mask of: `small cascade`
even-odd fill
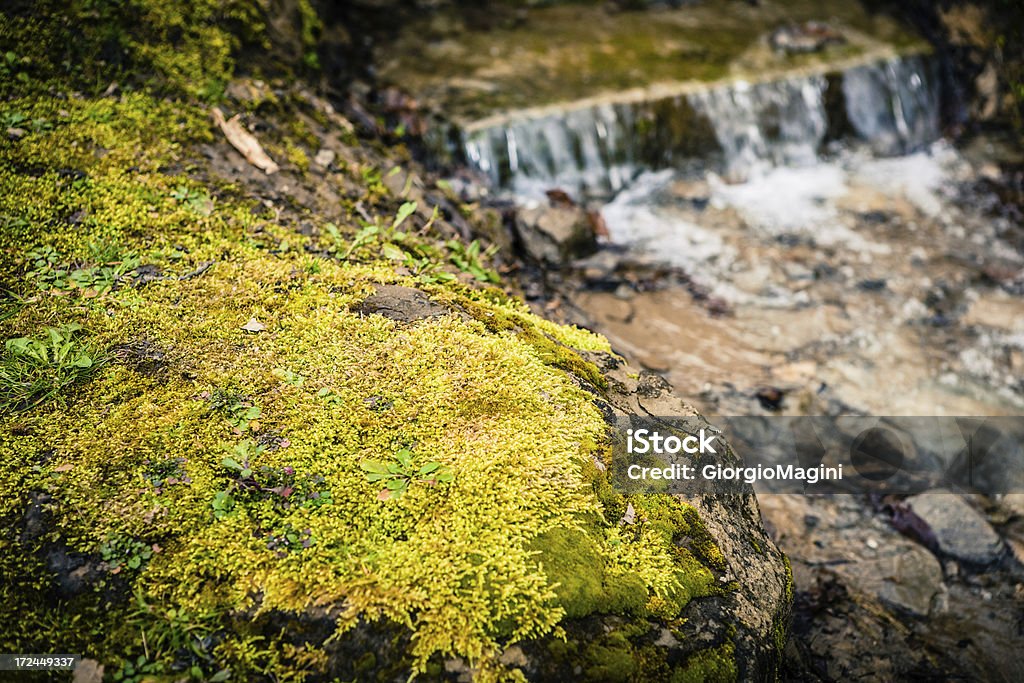
[[[541,195],[544,190],[557,187],[579,194],[609,195],[619,191],[642,170],[663,167],[684,159],[700,157],[714,152],[709,125],[700,118],[686,98],[679,96],[650,101],[616,103],[606,102],[540,116],[512,119],[502,125],[476,129],[464,136],[467,160],[488,175],[495,186],[509,189],[521,196]]]
[[[713,122],[715,134],[724,154],[725,172],[729,178],[745,179],[757,168],[786,165],[805,166],[814,162],[828,129],[824,98],[827,80],[823,74],[798,78],[751,84],[742,81],[694,94],[690,98],[696,109]]]
[[[920,57],[892,58],[876,64],[860,66],[846,71],[843,76],[842,85],[848,119],[858,136],[872,145],[876,152],[889,155],[905,153],[916,150],[933,141],[937,136],[939,127],[938,112],[938,93],[929,63]]]
[[[929,60],[920,56],[882,58],[840,70],[827,70],[756,82],[739,80],[702,86],[686,85],[669,94],[655,89],[647,98],[634,93],[535,112],[519,112],[469,126],[461,138],[468,161],[489,177],[493,185],[521,196],[538,196],[556,186],[578,196],[609,196],[625,188],[640,172],[700,162],[735,180],[742,180],[776,166],[805,166],[816,162],[825,142],[844,133],[856,135],[882,154],[896,154],[918,149],[938,137],[937,91]]]

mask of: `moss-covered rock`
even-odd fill
[[[301,90],[250,84],[259,96],[222,103],[246,114],[283,171],[272,177],[250,168],[226,143],[195,99],[166,100],[156,88],[97,96],[75,95],[52,64],[43,97],[38,82],[13,87],[2,104],[4,117],[23,123],[24,134],[0,140],[0,335],[6,342],[0,360],[0,619],[0,649],[12,652],[81,652],[123,680],[255,680],[451,678],[466,670],[481,680],[543,676],[556,670],[600,680],[637,680],[689,669],[696,652],[733,643],[738,658],[752,652],[758,671],[771,669],[773,640],[756,652],[743,643],[759,637],[754,619],[734,611],[729,573],[745,556],[718,549],[725,532],[754,533],[757,518],[727,507],[713,528],[697,501],[616,494],[605,477],[609,408],[655,395],[627,387],[607,341],[585,330],[557,325],[532,314],[511,292],[496,288],[492,265],[434,206],[449,206],[444,189],[421,180],[400,150],[356,138],[319,99]],[[671,636],[686,624],[705,625],[701,604],[718,611],[709,639]],[[158,36],[173,30],[185,5],[152,10]],[[307,163],[321,145],[337,152],[329,168]],[[400,163],[408,181],[394,190],[384,181]],[[630,504],[642,521],[627,528],[619,520]],[[204,58],[184,41],[182,63]],[[162,79],[183,73],[154,61]]]

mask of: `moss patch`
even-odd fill
[[[27,86],[3,103],[3,115],[30,122],[22,138],[0,140],[0,339],[46,340],[50,329],[74,329],[75,343],[105,359],[38,400],[5,402],[0,426],[0,622],[22,625],[0,635],[3,651],[76,651],[99,660],[124,678],[171,677],[298,680],[327,671],[330,634],[346,639],[367,623],[394,629],[404,668],[427,673],[440,657],[459,656],[478,668],[482,679],[506,675],[497,656],[511,642],[554,636],[563,617],[603,611],[673,617],[689,599],[714,590],[712,573],[678,540],[696,527],[678,500],[632,497],[642,522],[626,529],[610,511],[624,507],[591,462],[608,428],[592,397],[605,380],[577,351],[609,350],[604,338],[542,320],[502,291],[459,282],[434,234],[406,235],[399,248],[441,260],[433,285],[400,269],[385,246],[399,241],[391,224],[401,200],[382,187],[378,165],[352,165],[345,178],[361,194],[352,200],[382,227],[381,237],[360,243],[355,219],[338,224],[288,206],[271,211],[240,187],[212,179],[195,148],[218,143],[204,109],[190,100],[168,101],[147,90],[110,97],[44,96]],[[360,311],[360,304],[382,282],[420,288],[454,313],[407,324]],[[369,460],[387,462],[406,449],[416,469],[434,462],[454,476],[449,483],[419,476],[402,496],[384,499],[361,465]],[[625,670],[598,652],[591,665],[613,677]],[[284,150],[310,143],[305,139],[279,138]],[[363,668],[391,666],[367,660]]]

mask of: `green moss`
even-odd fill
[[[623,572],[611,578],[606,571],[606,559],[600,555],[600,546],[584,532],[576,529],[559,528],[550,530],[532,541],[530,549],[538,552],[537,559],[549,581],[555,588],[559,603],[568,618],[580,617],[599,612],[615,614],[642,613],[648,597],[647,586],[640,576],[633,572]]]
[[[435,291],[437,298],[458,306],[493,332],[515,334],[529,343],[546,363],[567,371],[601,390],[607,389],[607,381],[595,365],[581,357],[577,350],[593,350],[610,351],[607,341],[590,332],[574,327],[561,328],[530,313],[521,302],[506,302],[498,303],[470,294],[462,297],[454,296],[448,291]]]
[[[794,599],[795,593],[795,584],[791,564],[788,556],[783,555],[783,560],[785,568],[785,598],[782,604],[784,612],[782,615],[776,615],[773,635],[776,648],[780,654],[784,649],[789,635],[789,609]]]
[[[137,0],[127,4],[110,0],[61,2],[50,1],[26,3],[16,11],[0,14],[0,41],[20,58],[26,76],[21,82],[0,80],[0,92],[7,93],[12,85],[44,92],[56,81],[72,83],[91,92],[103,91],[112,81],[142,82],[176,96],[196,96],[211,100],[220,96],[233,71],[232,53],[244,43],[258,43],[263,40],[264,24],[262,5],[255,0],[180,0],[176,2]]]
[[[630,642],[621,633],[615,632],[588,646],[584,652],[584,676],[586,680],[593,681],[622,682],[631,680],[637,672],[639,667],[634,650]]]
[[[672,683],[732,683],[738,679],[738,672],[735,657],[735,649],[733,643],[727,643],[719,647],[703,650],[691,656],[684,667],[674,671],[671,679]]]
[[[0,142],[0,285],[11,293],[0,314],[0,339],[47,337],[47,327],[81,326],[83,343],[107,359],[25,412],[0,418],[0,622],[23,625],[0,634],[2,651],[78,651],[128,675],[254,678],[301,680],[328,667],[323,631],[289,640],[312,616],[330,621],[342,641],[359,622],[394,628],[395,660],[358,661],[366,671],[426,670],[441,657],[464,657],[485,679],[505,675],[496,657],[510,642],[555,636],[562,618],[602,612],[675,617],[688,600],[714,591],[714,578],[699,556],[677,542],[698,526],[676,499],[617,496],[591,459],[607,450],[605,422],[592,397],[606,380],[579,352],[610,350],[606,340],[589,332],[544,321],[502,291],[452,284],[424,288],[456,313],[408,324],[355,311],[380,282],[418,286],[382,255],[379,241],[365,246],[351,260],[340,257],[357,224],[328,225],[314,213],[301,215],[324,240],[293,231],[296,214],[268,212],[240,189],[209,178],[195,148],[213,140],[206,110],[192,100],[168,101],[149,90],[102,98],[45,96],[30,82],[5,99],[3,109],[33,123],[21,140]],[[164,9],[141,5],[145,26],[132,53],[163,75],[158,87],[181,96],[182,78],[199,94],[198,74],[230,73],[221,44],[210,59],[147,53],[144,41],[180,31],[181,48],[213,31],[212,6],[186,3]],[[453,482],[414,485],[402,497],[383,500],[361,466],[367,459],[386,460],[408,448],[416,466],[437,462],[454,474]],[[401,201],[364,169],[389,167],[365,149],[366,164],[351,170],[362,184],[359,202],[388,221]],[[630,675],[616,655],[622,643],[607,641],[588,660],[596,677]],[[88,569],[76,586],[54,557]],[[284,150],[310,144],[293,129],[279,140]],[[629,503],[643,519],[631,527],[618,522]],[[58,78],[63,67],[40,65],[34,76]],[[263,330],[242,329],[253,318]]]

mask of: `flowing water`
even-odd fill
[[[782,410],[789,413],[852,412],[899,415],[1011,414],[1024,409],[1024,302],[1012,290],[1023,269],[1020,254],[1000,238],[1011,226],[978,210],[964,190],[976,179],[976,168],[939,135],[936,80],[928,58],[906,55],[857,64],[839,72],[826,69],[761,82],[730,81],[651,101],[603,101],[469,131],[465,138],[467,157],[499,187],[526,201],[556,186],[576,196],[603,198],[602,213],[612,238],[638,260],[673,265],[729,308],[729,315],[713,316],[681,288],[650,292],[586,292],[576,301],[591,321],[620,348],[661,372],[710,414],[745,414],[761,410],[757,389],[768,384],[783,391]],[[986,281],[985,270],[1007,272],[1005,286]]]

